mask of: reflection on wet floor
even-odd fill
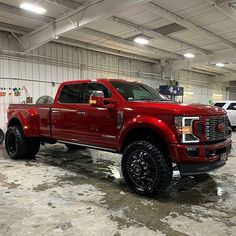
[[[58,181],[68,181],[74,184],[88,183],[97,187],[106,193],[105,202],[111,209],[128,208],[124,213],[126,217],[131,218],[137,222],[145,225],[154,230],[158,227],[158,229],[165,233],[169,232],[164,224],[160,220],[170,215],[175,218],[179,214],[185,214],[191,212],[194,205],[203,207],[196,211],[201,212],[201,217],[209,217],[210,211],[216,210],[220,212],[225,212],[229,218],[235,216],[236,212],[236,204],[230,209],[224,205],[231,193],[235,195],[236,184],[235,175],[229,174],[224,174],[223,176],[215,175],[205,175],[197,177],[192,177],[180,178],[177,172],[174,178],[171,186],[164,192],[151,199],[144,198],[131,193],[129,189],[124,184],[120,168],[120,160],[121,156],[87,149],[80,151],[70,151],[61,146],[57,146],[53,148],[45,148],[41,153],[37,159],[38,161],[62,168],[78,174],[78,178],[67,176],[58,179]],[[226,225],[232,225],[232,221],[224,219]],[[120,193],[127,195],[126,197],[120,197]],[[117,222],[121,220],[116,217]],[[125,223],[121,221],[120,224]]]
[[[31,191],[39,196],[42,194],[47,202],[46,206],[53,210],[54,213],[48,213],[50,218],[58,210],[59,206],[62,208],[69,205],[75,209],[80,202],[82,208],[86,203],[86,213],[83,218],[93,216],[99,219],[104,216],[110,219],[106,223],[109,228],[114,227],[115,233],[110,233],[107,228],[102,228],[103,235],[221,235],[236,235],[236,173],[235,175],[236,164],[234,158],[236,153],[233,149],[230,159],[225,167],[208,175],[193,177],[180,178],[179,174],[175,172],[172,185],[163,193],[158,194],[155,198],[147,198],[131,193],[129,188],[125,184],[122,177],[120,165],[121,155],[109,153],[88,149],[76,151],[71,151],[67,149],[62,145],[47,145],[42,148],[35,160],[16,162],[8,159],[4,149],[0,150],[1,157],[0,160],[2,175],[0,174],[0,193],[7,193],[1,189],[3,186],[14,186],[13,193],[21,195],[19,189]],[[56,233],[59,229],[72,232],[76,225],[71,218],[71,222],[62,222],[55,227]],[[24,175],[18,182],[16,175],[10,182],[10,175],[20,169],[24,169]],[[35,181],[32,185],[23,184],[28,175]],[[6,198],[5,203],[6,205],[10,200]],[[5,224],[0,219],[0,226]],[[63,199],[63,204],[57,199]],[[88,235],[98,235],[90,232]],[[19,202],[17,207],[22,207]],[[1,202],[0,204],[0,215],[1,214]],[[18,176],[22,174],[19,170]],[[103,209],[102,213],[98,212]],[[8,195],[12,193],[9,191]]]

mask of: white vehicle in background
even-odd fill
[[[212,105],[219,107],[220,107],[226,110],[227,114],[229,119],[230,125],[232,128],[236,128],[236,101],[218,101]]]

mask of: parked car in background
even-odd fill
[[[219,107],[220,107],[226,110],[228,118],[229,118],[229,123],[232,128],[236,128],[236,101],[219,101],[215,103],[212,105]]]

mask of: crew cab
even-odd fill
[[[7,152],[11,159],[31,158],[38,153],[40,144],[49,143],[53,144],[57,142],[63,143],[69,148],[75,148],[88,147],[122,154],[121,166],[125,182],[136,193],[150,196],[168,187],[172,181],[173,162],[177,165],[182,176],[202,174],[216,169],[225,165],[231,146],[231,136],[226,113],[222,108],[196,104],[185,105],[167,100],[154,89],[142,83],[112,79],[98,79],[96,80],[84,80],[63,82],[60,86],[52,104],[17,105],[13,104],[8,107],[8,127],[5,142]]]

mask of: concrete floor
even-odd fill
[[[226,166],[221,169],[211,173],[206,180],[191,178],[180,179],[177,174],[174,179],[172,186],[164,193],[152,199],[145,198],[131,193],[124,183],[120,173],[120,156],[108,153],[87,149],[80,151],[69,151],[61,145],[47,146],[42,148],[36,159],[31,161],[13,161],[8,158],[4,148],[0,146],[0,235],[86,235],[90,236],[97,235],[106,236],[133,235],[137,236],[168,235],[192,235],[208,236],[215,235],[236,235],[236,148],[233,149]],[[236,142],[236,132],[232,136]]]

